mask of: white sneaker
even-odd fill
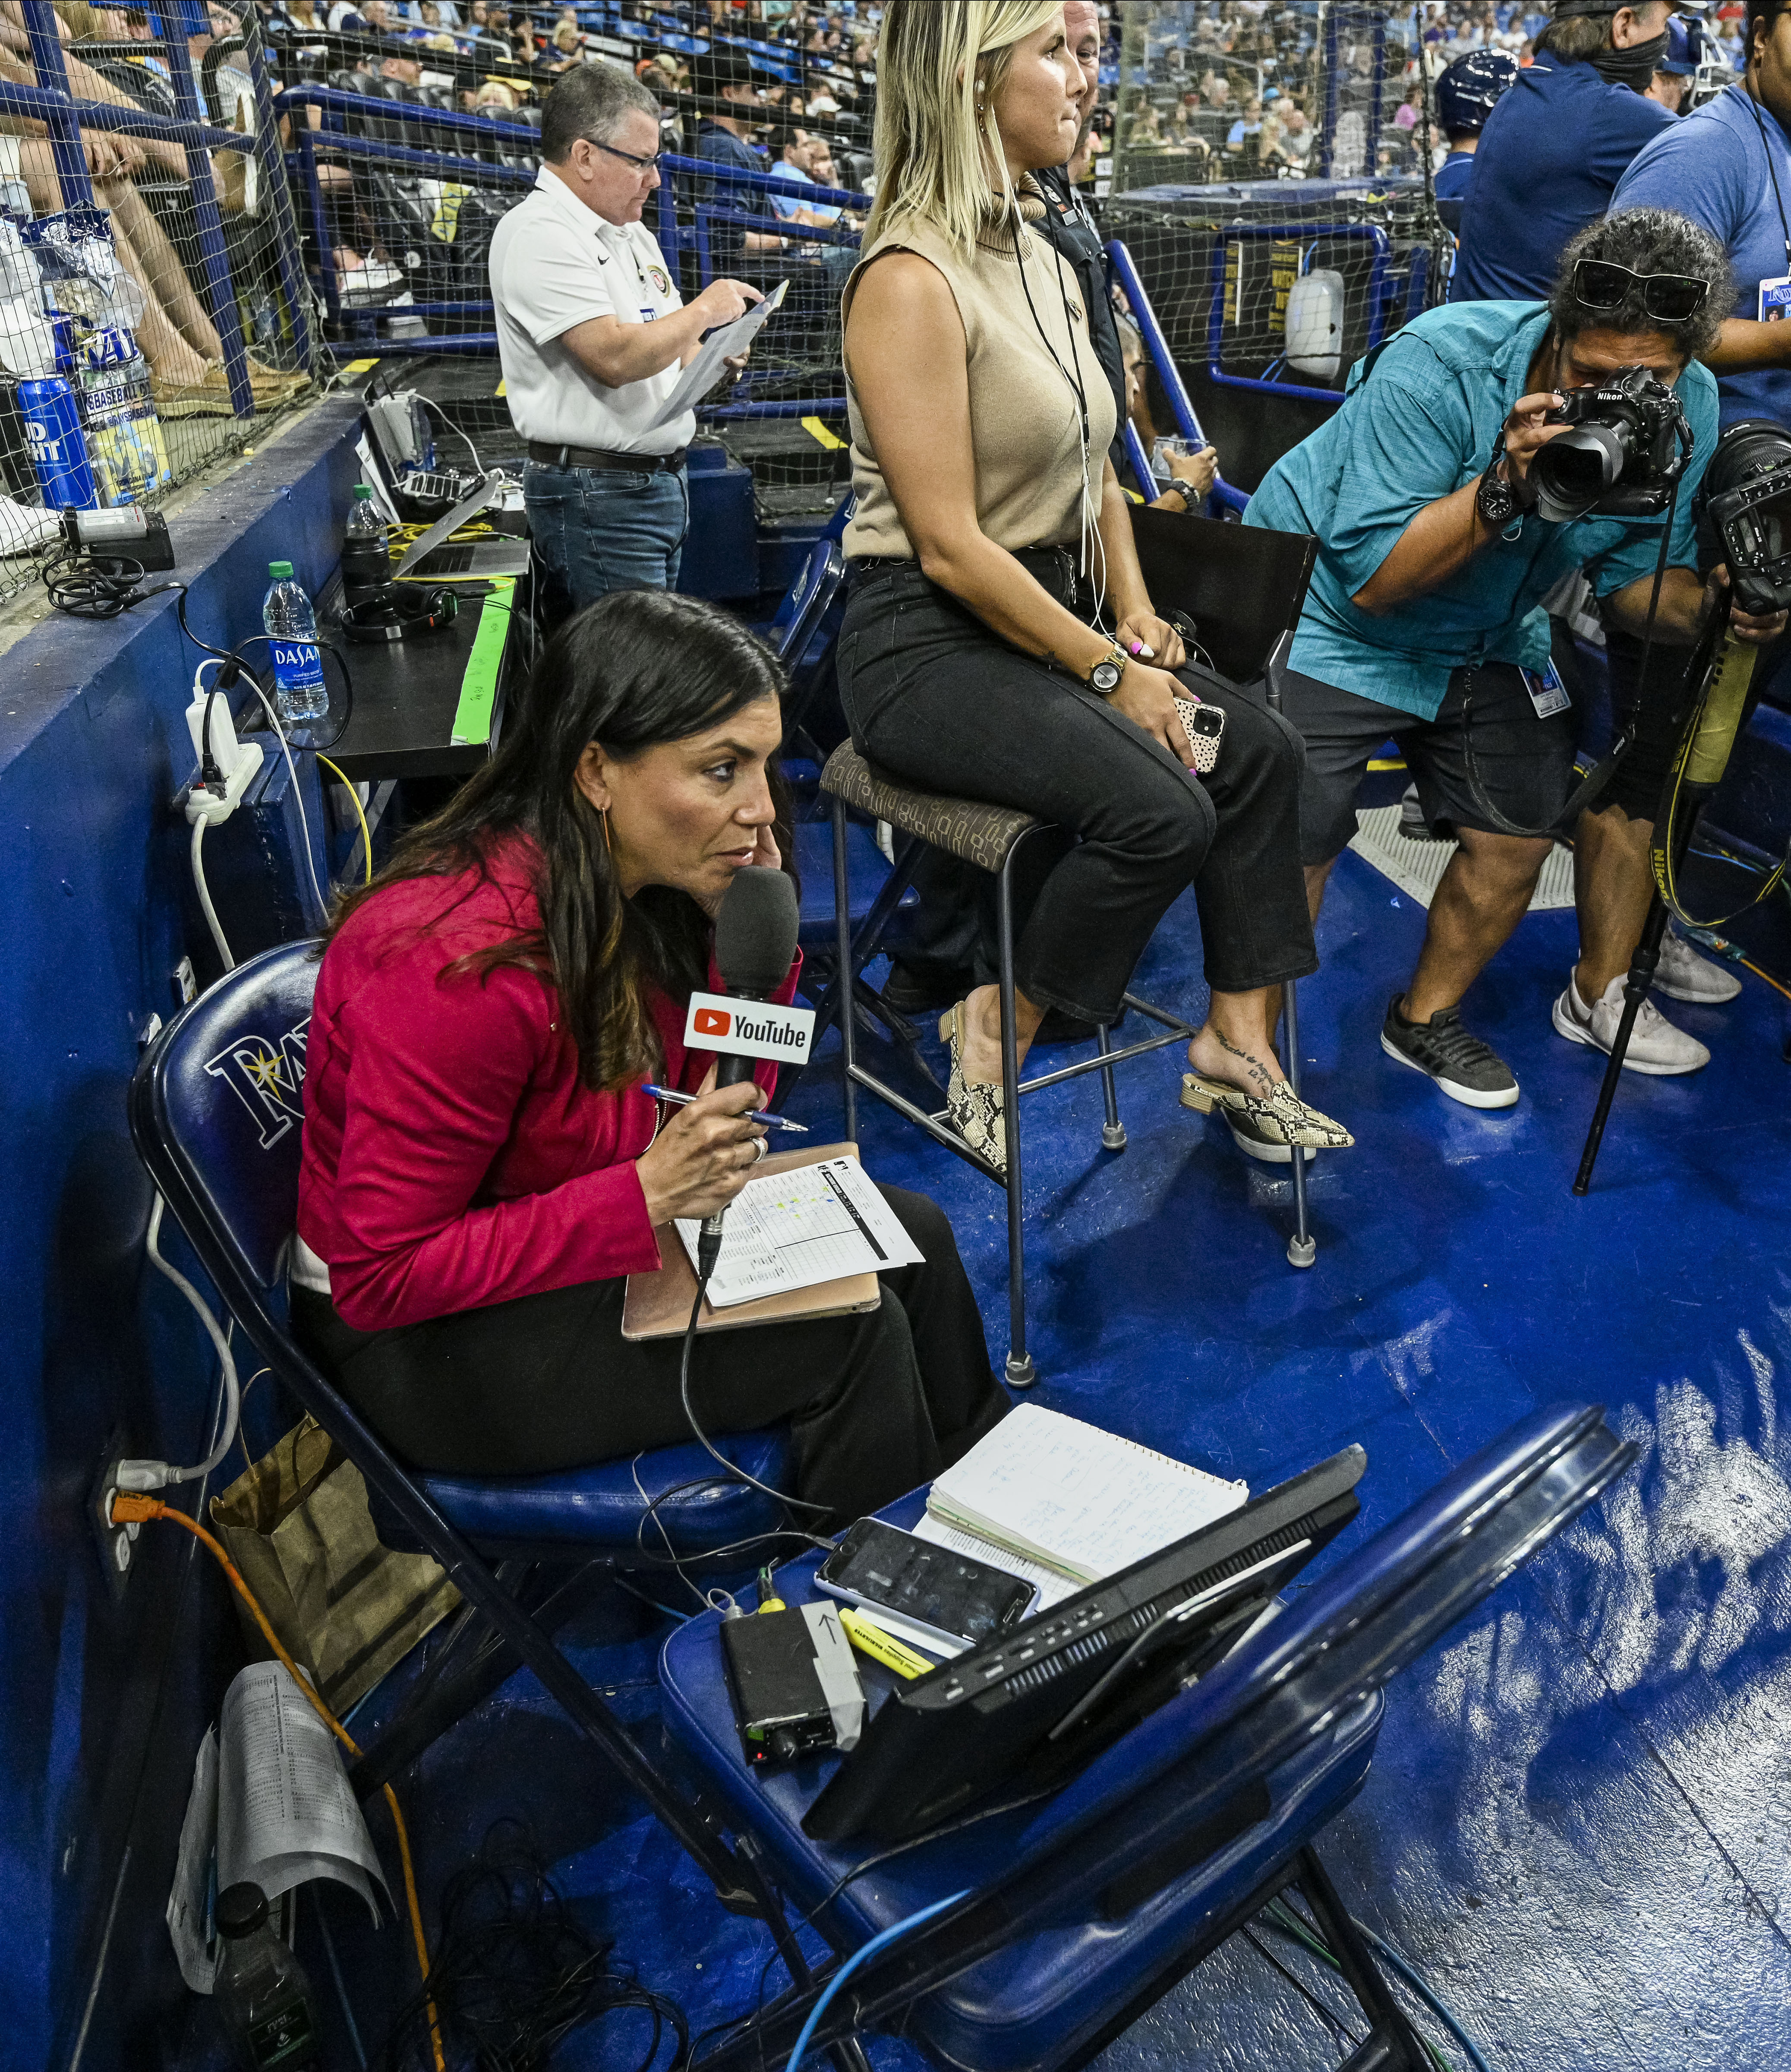
[[[1703,1005],[1722,1004],[1735,998],[1741,991],[1741,981],[1732,972],[1703,955],[1670,927],[1662,944],[1653,988],[1679,1001]]]
[[[1624,1068],[1649,1075],[1676,1075],[1700,1069],[1710,1061],[1708,1047],[1667,1021],[1649,999],[1643,999],[1624,1059]],[[1624,1010],[1625,974],[1612,980],[1602,996],[1588,1008],[1578,992],[1575,978],[1570,972],[1569,985],[1553,1005],[1552,1022],[1557,1033],[1572,1042],[1611,1053]]]

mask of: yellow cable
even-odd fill
[[[316,759],[331,771],[347,788],[360,824],[363,839],[366,882],[370,886],[372,881],[371,859],[371,832],[356,787],[328,757],[318,754]]]
[[[310,1684],[278,1638],[253,1593],[220,1543],[198,1520],[153,1497],[117,1491],[112,1499],[111,1523],[119,1526],[165,1518],[186,1529],[212,1553],[247,1605],[269,1646],[327,1727],[353,1757],[359,1758],[360,1749]],[[389,1782],[383,1787],[398,1842],[406,1900],[421,1982],[428,1986],[430,1965],[407,1829],[395,1794]],[[427,2004],[436,2072],[446,2072],[446,2060],[433,2000]]]

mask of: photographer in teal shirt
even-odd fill
[[[1426,312],[1353,373],[1346,399],[1329,424],[1278,462],[1251,502],[1247,524],[1317,535],[1321,553],[1291,655],[1284,709],[1308,746],[1300,822],[1309,900],[1316,915],[1331,865],[1356,830],[1355,794],[1369,760],[1390,737],[1407,756],[1427,819],[1460,841],[1434,896],[1416,972],[1387,1007],[1382,1048],[1471,1108],[1506,1108],[1518,1098],[1515,1075],[1460,1019],[1462,997],[1525,911],[1552,841],[1499,830],[1551,826],[1568,800],[1579,723],[1551,665],[1544,596],[1563,575],[1582,566],[1616,623],[1642,631],[1667,516],[1546,521],[1534,508],[1534,457],[1564,428],[1546,421],[1564,394],[1639,365],[1674,388],[1694,440],[1673,513],[1653,639],[1681,649],[1694,643],[1727,574],[1698,574],[1695,495],[1717,432],[1715,383],[1695,359],[1714,339],[1731,297],[1726,255],[1710,234],[1679,216],[1647,208],[1606,218],[1571,241],[1549,302],[1455,304]],[[1646,843],[1674,730],[1670,712],[1645,714],[1644,738],[1575,833],[1581,956],[1553,1011],[1554,1026],[1568,1039],[1608,1050],[1650,893]],[[1629,1053],[1635,1069],[1657,1073],[1695,1070],[1710,1054],[1649,1005]],[[1769,639],[1784,622],[1736,616],[1745,638]]]

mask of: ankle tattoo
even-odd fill
[[[1247,1051],[1232,1044],[1220,1032],[1214,1031],[1214,1034],[1222,1048],[1231,1057],[1241,1062],[1247,1075],[1266,1097],[1272,1092],[1273,1083],[1265,1067]]]

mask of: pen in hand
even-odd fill
[[[808,1127],[769,1112],[749,1112],[743,1118],[767,1128],[808,1134]],[[666,1088],[652,1083],[644,1083],[642,1090],[651,1097],[676,1105],[688,1105],[699,1096]]]

